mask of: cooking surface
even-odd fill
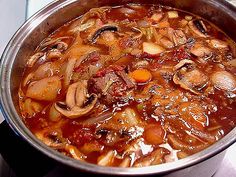
[[[26,13],[28,18],[29,17],[36,11],[52,0],[43,0],[37,1],[29,0],[28,2],[27,13],[24,12],[24,3],[19,4],[20,7],[16,13],[14,13],[15,17],[13,17],[12,26],[11,31],[7,30],[3,30],[1,34],[0,32],[0,37],[4,36],[6,39],[5,41],[3,40],[0,41],[1,45],[0,46],[5,46],[10,37],[13,33],[20,25],[24,20],[24,16]],[[236,144],[235,144],[228,149],[225,157],[220,168],[214,176],[215,177],[227,176],[231,177],[236,176],[236,159],[233,157],[236,157]],[[6,164],[2,159],[0,155],[0,177],[10,176],[14,176],[12,171],[9,170]],[[61,177],[66,176],[67,172],[63,169],[56,167],[47,174],[46,176],[51,177],[56,176]],[[5,7],[4,9],[8,9],[6,7],[13,8],[13,5],[10,3],[3,6],[5,0],[4,0],[0,2],[0,8]],[[3,20],[3,25],[4,23],[4,16],[0,15],[1,21]],[[1,123],[3,119],[1,113],[0,112],[0,121]],[[236,0],[228,0],[231,2],[236,4]],[[6,13],[10,11],[6,10]],[[1,48],[0,52],[1,54],[2,50]]]

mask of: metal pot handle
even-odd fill
[[[56,166],[56,162],[44,155],[29,144],[20,137],[14,133],[5,120],[0,125],[0,152],[2,156],[16,174],[17,176],[21,177],[31,176],[38,177],[42,177]]]

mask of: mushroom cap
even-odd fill
[[[208,81],[208,77],[196,67],[195,63],[191,60],[184,59],[186,60],[182,60],[175,66],[174,67],[175,75],[174,73],[173,79],[174,83],[178,85],[184,89],[191,91],[192,93],[199,94],[199,91],[207,85]]]
[[[72,84],[72,85],[69,86],[67,94],[65,103],[63,102],[57,102],[55,105],[55,109],[65,116],[72,119],[75,118],[77,118],[87,114],[93,109],[97,101],[97,95],[93,93],[90,95],[87,94],[87,81],[83,80]]]

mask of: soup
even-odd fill
[[[140,5],[128,4],[123,6],[94,8],[82,16],[62,26],[41,42],[27,62],[19,90],[19,103],[23,121],[36,137],[52,148],[69,157],[83,161],[104,166],[133,167],[141,167],[160,164],[178,160],[198,152],[208,147],[220,139],[235,127],[236,119],[236,72],[235,43],[211,23],[195,15],[173,8],[154,5]]]

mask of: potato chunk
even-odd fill
[[[35,82],[32,82],[29,86],[26,93],[26,96],[32,98],[36,100],[49,101],[51,101],[55,99],[57,95],[61,88],[61,82],[59,76],[53,76],[51,77],[45,78]]]

